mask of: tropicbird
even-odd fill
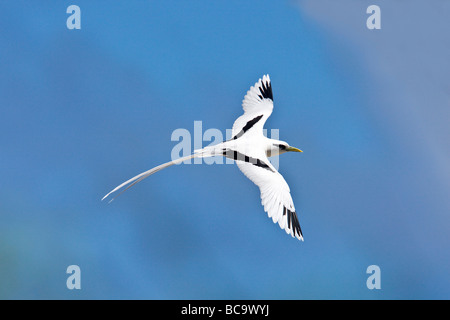
[[[235,121],[232,128],[232,138],[224,142],[197,150],[192,154],[160,165],[142,173],[130,179],[116,187],[102,198],[103,200],[115,192],[121,190],[110,202],[122,193],[134,185],[153,174],[163,169],[190,159],[218,156],[223,156],[235,160],[239,169],[255,184],[260,188],[262,204],[269,217],[291,236],[303,241],[302,233],[288,184],[283,177],[270,162],[268,158],[292,151],[297,152],[303,151],[291,146],[286,142],[265,137],[263,133],[264,124],[273,111],[273,94],[269,75],[265,75],[248,90],[242,103],[244,114]]]

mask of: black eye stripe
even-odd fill
[[[283,150],[286,150],[286,146],[281,144],[274,144],[275,147],[276,145],[279,149]]]

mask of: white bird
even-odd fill
[[[142,173],[121,184],[104,196],[103,200],[116,191],[123,189],[116,197],[134,185],[153,174],[165,168],[192,158],[200,158],[218,156],[223,156],[234,160],[241,171],[260,188],[262,204],[269,217],[291,236],[303,241],[302,233],[288,184],[282,176],[269,161],[268,157],[276,156],[289,151],[302,152],[300,149],[290,146],[286,142],[265,137],[263,133],[264,124],[273,111],[273,94],[269,75],[265,75],[256,84],[249,89],[242,103],[244,114],[235,121],[232,130],[232,139],[213,146],[208,146],[202,149],[195,150],[193,154],[160,165]]]

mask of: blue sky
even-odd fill
[[[98,1],[55,2],[3,1],[0,5],[0,153],[0,284],[0,298],[53,299],[449,299],[449,293],[449,153],[447,120],[449,115],[448,56],[450,45],[444,31],[448,29],[448,4],[438,1],[426,10],[419,0],[407,7],[381,0],[382,30],[368,30],[365,25],[367,2],[343,1],[338,5],[328,1],[265,1],[187,2],[125,1],[110,3]],[[170,140],[172,132],[180,127],[193,131],[194,121],[202,121],[203,129],[216,128],[224,132],[242,112],[241,101],[248,88],[267,72],[272,80],[275,109],[265,128],[280,129],[280,138],[305,151],[301,154],[286,154],[280,158],[280,171],[289,183],[305,238],[303,243],[289,237],[267,217],[260,203],[259,190],[233,165],[181,165],[162,171],[132,189],[109,205],[99,201],[111,188],[138,173],[170,160],[171,149],[178,143]],[[67,290],[65,269],[72,264],[81,266],[82,290]],[[366,268],[373,263],[381,268],[381,290],[366,289]],[[66,29],[67,7],[73,3],[81,7],[81,30]]]

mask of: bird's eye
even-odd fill
[[[286,148],[286,146],[281,144],[275,144],[275,146],[276,146],[281,150],[285,150]]]

